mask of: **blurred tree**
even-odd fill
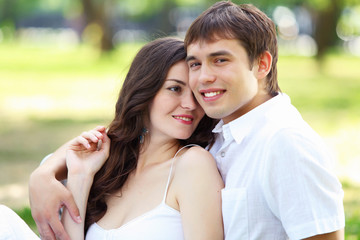
[[[29,18],[39,15],[53,14],[55,13],[60,15],[64,12],[64,7],[69,0],[51,0],[53,1],[45,0],[0,0],[0,27],[3,30],[8,28],[12,28],[12,34],[16,34],[15,33],[16,28],[21,27],[23,22]],[[12,38],[15,36],[7,36],[6,37]]]
[[[13,34],[15,29],[16,24],[20,17],[29,15],[37,8],[39,0],[27,0],[29,1],[23,0],[0,0],[0,27],[2,28],[6,28],[11,31],[6,31],[10,34]],[[11,38],[14,36],[5,36]]]
[[[2,34],[5,39],[11,39],[15,28],[14,24],[17,18],[15,8],[15,1],[9,0],[3,0],[2,2],[1,0],[0,11],[0,30],[2,30]]]
[[[318,50],[317,55],[317,59],[322,60],[322,59],[329,48],[333,47],[337,44],[339,39],[336,32],[337,23],[341,15],[342,10],[345,5],[345,0],[309,0],[305,3],[307,7],[312,13],[315,26],[314,38],[317,44]]]
[[[155,31],[162,35],[166,35],[172,33],[175,29],[169,18],[171,11],[178,6],[178,2],[175,0],[123,0],[118,2],[119,8],[124,10],[126,16],[130,19],[134,21],[141,22],[150,22],[153,29],[148,29],[151,31]]]
[[[92,25],[98,26],[99,31],[98,32],[100,40],[100,49],[105,52],[106,51],[111,51],[114,47],[112,40],[113,36],[113,30],[110,24],[110,10],[113,4],[114,4],[112,0],[101,0],[103,1],[95,0],[81,0],[83,8],[83,13],[85,18],[86,26],[90,26]]]
[[[5,24],[10,26],[14,26],[20,17],[24,18],[28,15],[38,12],[54,11],[61,12],[66,16],[70,12],[74,12],[83,19],[82,26],[78,29],[90,32],[96,29],[90,36],[97,36],[99,42],[98,45],[102,51],[111,51],[114,47],[112,40],[116,30],[124,26],[114,21],[122,21],[122,19],[129,19],[146,25],[146,29],[150,32],[154,33],[158,32],[162,35],[172,34],[176,29],[176,25],[170,17],[174,9],[180,8],[195,9],[195,16],[218,0],[200,0],[196,1],[188,0],[83,0],[79,1],[65,0],[0,0],[0,27]],[[336,27],[342,12],[345,6],[349,6],[360,5],[360,0],[274,0],[270,1],[266,0],[252,0],[251,2],[266,12],[271,18],[271,10],[280,4],[291,8],[297,6],[302,6],[308,9],[311,14],[314,25],[314,31],[313,36],[317,44],[318,50],[318,57],[320,60],[329,48],[335,46],[339,39],[336,33]],[[240,0],[232,0],[236,3],[244,3],[250,1]],[[80,7],[80,11],[74,11],[74,6]]]
[[[0,21],[10,21],[15,22],[16,18],[16,10],[15,12],[16,1],[10,0],[2,0],[1,3],[0,17]]]
[[[263,0],[253,0],[252,3],[262,9],[270,9],[275,7],[279,5],[283,5],[289,7],[302,6],[309,10],[312,15],[312,19],[314,27],[314,31],[313,36],[317,44],[318,50],[316,57],[321,60],[329,48],[333,47],[337,44],[339,39],[337,35],[336,30],[337,24],[341,15],[342,10],[347,6],[354,6],[360,4],[360,0],[275,0],[271,1]],[[233,0],[233,2],[238,3],[245,3],[245,1],[241,1]],[[209,0],[215,2],[217,1]]]
[[[134,21],[140,21],[145,22],[152,19],[154,25],[158,31],[167,34],[173,31],[173,26],[169,23],[168,15],[172,8],[175,7],[174,0],[101,0],[81,0],[81,2],[85,19],[85,25],[90,28],[90,32],[96,29],[97,33],[101,35],[100,46],[101,51],[109,51],[114,48],[114,44],[112,40],[115,33],[113,20],[118,21],[122,19],[131,19]],[[116,25],[120,25],[117,21]]]

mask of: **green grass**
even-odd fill
[[[346,226],[345,231],[347,240],[360,240],[360,200],[359,196],[360,190],[360,185],[355,185],[350,183],[346,181],[343,181],[343,188],[345,192],[344,202],[345,210],[346,222]]]
[[[322,70],[314,59],[301,57],[280,57],[279,64],[279,80],[282,90],[291,96],[293,103],[306,118],[308,118],[309,122],[321,131],[325,133],[335,131],[347,124],[359,123],[360,109],[360,67],[360,58],[344,55],[331,55],[326,58]]]
[[[113,53],[101,56],[97,51],[86,46],[66,49],[27,46],[7,43],[0,46],[0,168],[3,172],[0,176],[0,204],[5,204],[14,209],[34,228],[27,198],[27,183],[29,175],[47,153],[54,151],[59,145],[88,129],[100,124],[107,125],[113,116],[115,102],[123,79],[134,54],[141,44],[130,44],[121,46]],[[360,58],[340,54],[327,56],[321,68],[314,59],[303,57],[280,56],[278,67],[279,82],[282,90],[290,96],[294,105],[299,109],[305,119],[326,141],[331,147],[338,159],[336,170],[343,184],[345,195],[344,201],[346,217],[346,240],[360,239],[360,178],[358,172],[360,168],[360,149],[358,145],[360,138]]]
[[[31,214],[31,210],[30,207],[24,207],[24,208],[16,210],[15,211],[27,224],[37,235],[38,233],[35,221],[33,219]]]

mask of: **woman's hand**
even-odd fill
[[[85,234],[84,231],[84,221],[86,213],[87,202],[94,175],[103,165],[109,156],[110,140],[107,135],[105,127],[101,126],[89,131],[81,133],[81,135],[70,141],[66,153],[66,163],[68,170],[68,176],[67,187],[74,197],[75,202],[79,209],[80,217],[83,220],[80,224],[73,222],[71,214],[66,207],[63,212],[62,221],[65,229],[71,239],[84,239]]]
[[[93,176],[103,165],[107,159],[109,155],[110,144],[110,140],[107,135],[105,127],[99,126],[92,130],[83,133],[79,136],[74,139],[69,143],[68,148],[66,152],[66,163],[68,170],[68,175],[88,175]]]

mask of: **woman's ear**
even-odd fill
[[[258,79],[262,79],[266,77],[270,71],[271,70],[272,62],[272,56],[269,51],[264,51],[260,56],[258,59],[258,63],[257,76]]]

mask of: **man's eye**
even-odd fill
[[[218,63],[226,62],[227,60],[228,59],[218,58],[220,59],[216,59],[215,62]]]
[[[200,65],[200,63],[196,62],[192,62],[194,63],[190,63],[189,66],[191,68],[192,68],[196,67]]]

